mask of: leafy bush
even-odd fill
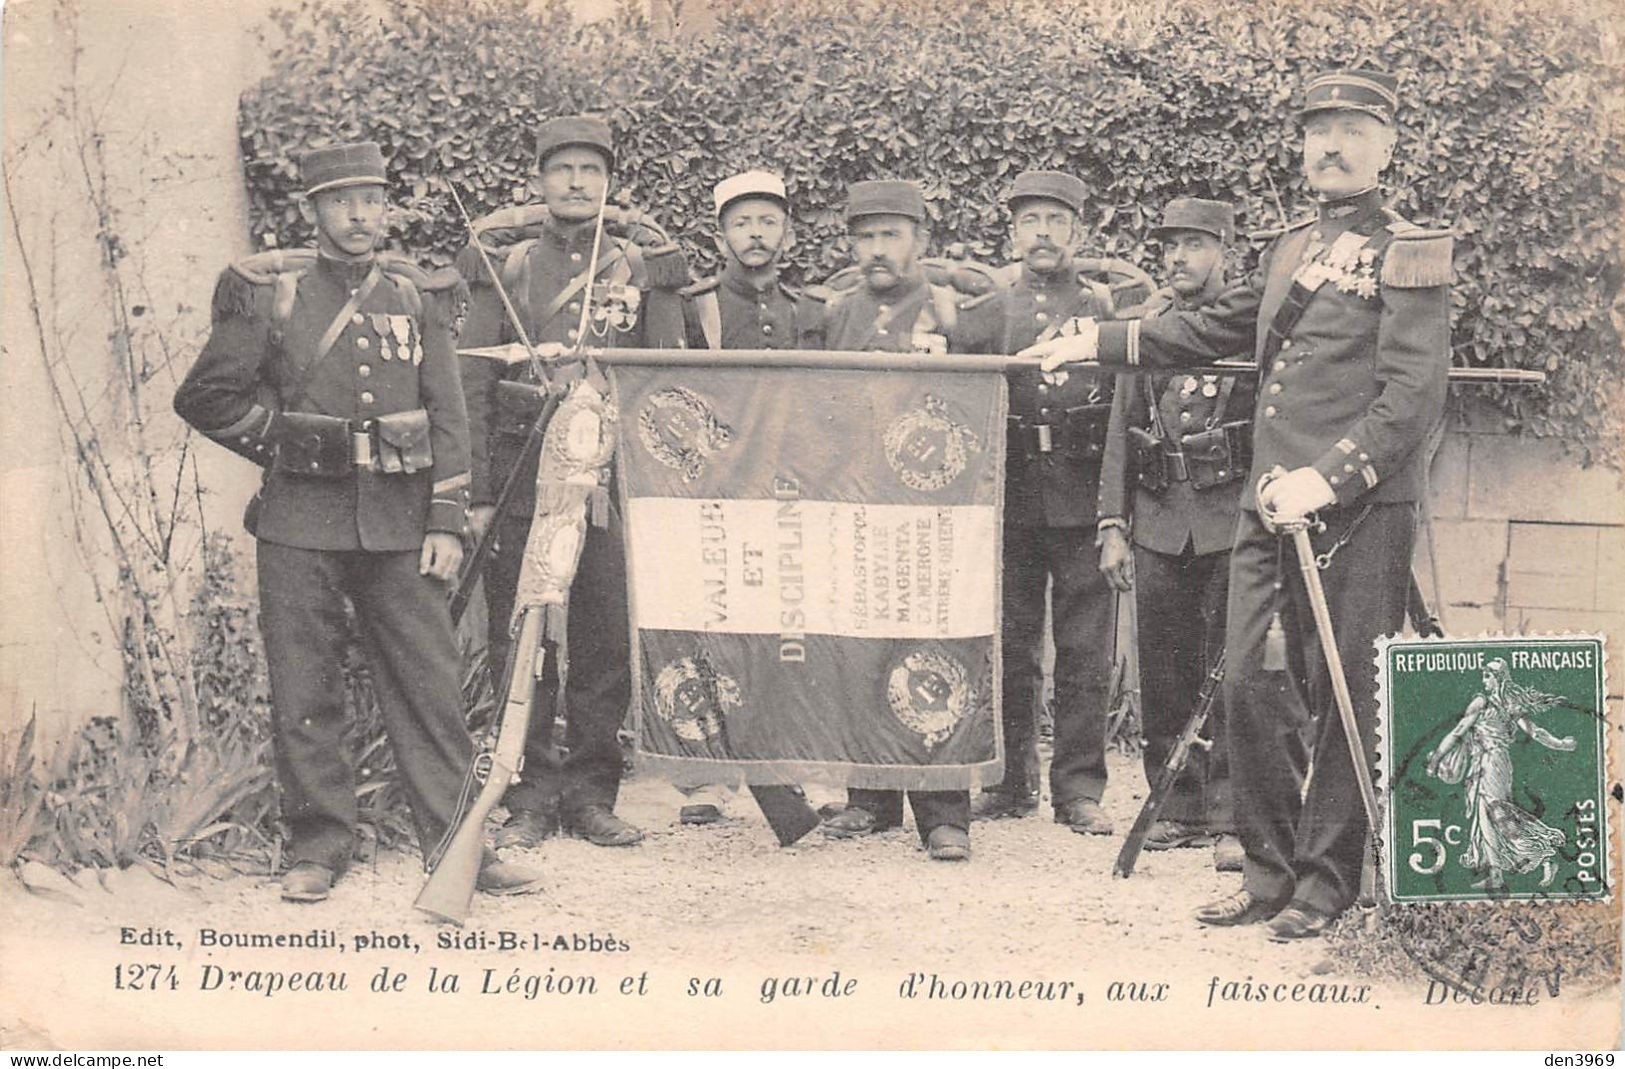
[[[848,182],[883,175],[924,181],[939,245],[959,241],[979,259],[1001,259],[1005,238],[998,197],[1019,169],[1065,168],[1090,183],[1098,248],[1154,268],[1146,231],[1163,203],[1181,193],[1235,200],[1245,228],[1270,228],[1308,204],[1298,167],[1293,101],[1309,71],[1368,62],[1402,72],[1404,138],[1389,178],[1401,211],[1423,225],[1450,225],[1459,233],[1453,346],[1458,364],[1542,368],[1553,376],[1545,391],[1495,391],[1509,427],[1578,443],[1586,459],[1619,460],[1608,411],[1620,398],[1621,347],[1608,314],[1620,289],[1621,71],[1607,59],[1619,44],[1618,25],[1529,8],[1495,15],[1466,4],[1315,12],[1285,0],[1240,6],[1192,0],[1108,1],[1070,9],[1036,0],[942,0],[924,14],[916,5],[814,0],[787,11],[738,9],[705,35],[664,41],[625,21],[573,27],[556,2],[532,13],[518,0],[399,0],[387,18],[331,0],[310,0],[275,17],[280,32],[267,36],[272,74],[242,98],[240,132],[256,240],[292,246],[310,239],[293,206],[299,152],[327,140],[372,137],[384,144],[399,210],[397,241],[411,253],[445,264],[466,236],[445,189],[452,182],[476,213],[531,198],[537,122],[586,108],[605,112],[618,134],[620,195],[655,212],[704,272],[717,264],[709,189],[721,177],[752,164],[780,169],[792,189],[797,235],[791,278],[821,280],[847,258],[840,209]]]

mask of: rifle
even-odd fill
[[[470,769],[470,781],[481,781],[481,789],[469,807],[458,806],[458,817],[429,858],[430,874],[413,906],[442,921],[461,926],[468,915],[484,853],[484,833],[486,820],[512,783],[517,782],[532,711],[535,684],[547,656],[541,635],[546,605],[532,605],[524,611],[516,641],[512,644],[504,678],[504,703],[495,744],[491,751],[478,755]]]
[[[1165,761],[1157,782],[1148,795],[1113,864],[1112,875],[1126,878],[1132,874],[1146,838],[1183,771],[1193,748],[1209,749],[1213,743],[1201,736],[1211,713],[1224,672],[1224,654],[1222,650],[1203,684],[1190,717]]]
[[[1429,607],[1414,571],[1410,575],[1410,583],[1407,595],[1406,614],[1418,636],[1423,638],[1444,637],[1444,631],[1438,615]]]
[[[543,407],[531,428],[518,459],[506,478],[495,503],[490,521],[465,561],[457,585],[450,598],[449,605],[453,628],[457,627],[466,609],[474,588],[496,546],[500,522],[510,509],[521,482],[520,476],[540,453],[547,429],[563,395],[563,391],[546,385],[528,386],[518,383],[498,383],[499,389],[505,386],[546,392]]]

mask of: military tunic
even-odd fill
[[[1035,802],[1039,796],[1037,722],[1042,699],[1043,624],[1049,600],[1055,655],[1054,753],[1050,773],[1052,804],[1058,812],[1075,801],[1100,801],[1106,785],[1105,742],[1116,595],[1099,571],[1095,538],[1096,503],[1113,382],[1109,375],[1067,370],[1047,377],[1034,370],[1015,370],[1009,376],[1003,577],[1003,712],[1007,754],[1004,793]],[[1057,332],[1074,316],[1104,317],[1112,314],[1110,290],[1082,283],[1069,259],[1045,275],[1024,267],[1009,286],[970,303],[965,313],[979,350],[1011,354]]]
[[[863,284],[828,305],[825,327],[825,347],[839,351],[930,352],[975,352],[959,324],[957,295],[951,289],[930,285],[922,278],[914,278],[878,295]],[[936,826],[949,826],[968,831],[970,822],[969,791],[908,791],[908,796],[922,842]],[[849,805],[865,809],[875,816],[878,830],[901,825],[903,792],[855,788],[848,791]]]
[[[608,525],[589,524],[571,594],[567,638],[571,663],[566,692],[568,757],[560,769],[552,759],[552,710],[557,692],[556,661],[549,657],[526,749],[525,770],[507,800],[510,809],[576,811],[589,804],[615,805],[622,768],[617,735],[630,703],[630,655],[625,563],[618,506],[610,493]],[[607,234],[602,239],[588,326],[589,345],[620,347],[681,344],[681,318],[669,294],[687,278],[677,250],[649,255],[629,241]],[[576,344],[595,232],[591,226],[569,231],[548,222],[538,235],[501,250],[494,258],[531,342]],[[472,434],[473,505],[492,505],[518,462],[540,403],[519,403],[498,387],[501,381],[536,383],[529,364],[510,365],[472,356],[463,361],[463,380]],[[489,621],[488,657],[492,665],[505,665],[510,645],[508,627],[534,508],[537,460],[533,456],[520,468],[518,489],[500,523],[497,546],[484,575]],[[465,348],[508,344],[519,340],[484,269],[480,267],[462,343]],[[580,364],[558,369],[556,382],[581,376]],[[479,260],[468,251],[458,261],[465,272],[474,272]]]
[[[1237,377],[1182,373],[1122,377],[1115,395],[1104,460],[1099,510],[1102,521],[1115,517],[1129,524],[1133,549],[1144,768],[1149,782],[1155,783],[1224,644],[1229,561],[1245,471],[1220,467],[1246,458],[1199,456],[1183,450],[1180,464],[1168,464],[1165,449],[1140,459],[1129,435],[1132,427],[1160,439],[1207,433],[1238,423],[1224,448],[1239,444],[1238,435],[1249,435],[1254,393],[1251,382]],[[1216,694],[1205,730],[1212,747],[1192,750],[1184,772],[1161,812],[1162,818],[1222,833],[1233,833],[1223,696]],[[1201,306],[1164,290],[1124,317],[1148,316]],[[1149,415],[1153,397],[1158,404],[1158,420]],[[1154,464],[1155,474],[1141,472]]]
[[[256,537],[260,614],[272,695],[275,760],[292,862],[313,861],[342,873],[350,860],[357,814],[353,772],[346,758],[342,653],[348,642],[344,602],[352,602],[372,670],[375,691],[424,853],[434,848],[451,820],[472,750],[461,716],[460,672],[443,582],[418,574],[425,532],[462,532],[468,481],[468,433],[451,336],[463,292],[450,272],[433,280],[400,261],[348,262],[295,254],[288,263],[259,256],[226,272],[217,287],[211,336],[174,397],[176,413],[211,438],[266,467],[264,482],[245,522]],[[300,413],[340,420],[336,449],[314,449],[294,425]],[[421,409],[427,412],[427,443],[416,429],[388,418]]]
[[[1260,393],[1255,414],[1254,453],[1231,559],[1225,690],[1238,831],[1247,855],[1243,887],[1263,901],[1296,900],[1326,914],[1351,904],[1358,890],[1367,826],[1309,607],[1290,547],[1263,526],[1250,499],[1259,477],[1273,469],[1312,466],[1326,478],[1338,500],[1319,514],[1327,527],[1312,537],[1318,554],[1335,551],[1321,574],[1355,710],[1370,752],[1375,711],[1374,640],[1403,627],[1417,500],[1425,490],[1425,437],[1441,418],[1448,379],[1450,236],[1421,231],[1386,209],[1373,191],[1321,206],[1316,218],[1284,233],[1267,249],[1257,272],[1204,309],[1100,326],[1101,361],[1178,367],[1253,349],[1260,363]],[[1286,633],[1287,673],[1265,670],[1266,634],[1277,610]],[[1299,732],[1312,717],[1314,775],[1303,792],[1310,758]]]
[[[778,279],[759,288],[737,264],[731,263],[717,276],[703,280],[683,290],[686,342],[692,348],[753,349],[823,349],[824,304],[818,299],[800,292]]]

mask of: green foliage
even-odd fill
[[[383,143],[398,204],[397,242],[423,259],[446,263],[466,237],[445,189],[452,182],[475,213],[532,198],[535,124],[551,116],[592,108],[606,114],[617,134],[619,196],[653,211],[704,273],[717,265],[709,191],[716,180],[752,164],[780,169],[793,195],[797,236],[790,277],[821,280],[847,259],[840,211],[847,182],[870,177],[911,176],[925,183],[939,247],[957,240],[977,259],[1002,260],[1006,245],[999,196],[1021,168],[1065,168],[1092,187],[1095,249],[1156,269],[1146,230],[1163,203],[1180,193],[1235,200],[1244,230],[1272,227],[1308,205],[1298,167],[1293,101],[1308,71],[1369,62],[1402,72],[1402,143],[1388,178],[1399,209],[1420,224],[1453,227],[1459,236],[1453,346],[1457,364],[1541,368],[1553,376],[1545,391],[1496,391],[1508,427],[1576,442],[1587,459],[1619,460],[1609,407],[1620,398],[1621,345],[1608,315],[1621,285],[1622,82],[1609,58],[1619,27],[1539,9],[1489,14],[1472,5],[1353,5],[1333,15],[1281,1],[1223,6],[1196,0],[1099,4],[1076,10],[1035,0],[942,0],[924,16],[917,6],[831,0],[728,14],[710,33],[666,41],[627,21],[573,27],[556,3],[530,14],[519,0],[397,0],[388,17],[330,0],[304,0],[267,38],[272,74],[242,98],[240,130],[256,241],[287,246],[310,240],[294,206],[297,153],[328,140],[372,136]]]

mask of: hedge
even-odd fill
[[[1052,166],[1080,175],[1092,189],[1095,248],[1157,268],[1146,229],[1164,201],[1182,193],[1234,200],[1246,230],[1273,227],[1310,204],[1299,171],[1292,101],[1310,71],[1369,62],[1401,73],[1401,145],[1386,181],[1400,211],[1422,225],[1451,227],[1458,233],[1452,343],[1457,364],[1546,369],[1552,378],[1544,391],[1489,390],[1511,430],[1566,439],[1589,461],[1620,465],[1621,348],[1611,315],[1621,286],[1622,72],[1607,59],[1619,47],[1619,26],[1536,9],[1489,14],[1466,4],[1353,6],[1334,15],[1278,0],[1220,7],[1205,0],[1106,0],[1073,9],[1040,0],[941,0],[928,9],[862,0],[814,0],[789,9],[733,10],[708,32],[663,40],[634,18],[576,27],[557,0],[537,10],[515,0],[399,0],[385,18],[365,6],[311,0],[278,14],[266,40],[272,73],[242,99],[240,131],[256,241],[286,246],[310,240],[293,204],[298,153],[324,141],[371,136],[384,144],[399,210],[395,240],[423,259],[446,263],[466,237],[445,188],[454,183],[475,212],[531,198],[537,121],[586,108],[606,114],[618,136],[617,195],[654,212],[704,273],[717,265],[710,186],[745,166],[772,166],[788,178],[798,233],[789,275],[814,282],[846,262],[840,209],[846,184],[859,178],[899,176],[923,180],[939,246],[959,241],[976,258],[999,262],[1007,249],[999,196],[1019,169]]]

